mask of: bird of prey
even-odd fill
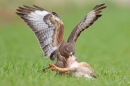
[[[69,56],[71,56],[75,54],[75,43],[80,35],[82,31],[83,31],[93,24],[98,18],[102,16],[102,14],[100,14],[104,8],[106,8],[105,4],[99,4],[101,5],[96,5],[84,18],[80,21],[72,31],[69,37],[68,38],[67,42],[64,41],[64,25],[60,17],[54,12],[49,12],[46,10],[42,8],[35,5],[33,5],[34,7],[25,6],[21,7],[18,8],[16,13],[24,20],[34,33],[37,38],[42,49],[44,53],[44,57],[50,57],[51,60],[57,59],[57,61],[55,65],[58,67],[65,68],[66,66],[66,61]]]

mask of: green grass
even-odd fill
[[[19,18],[20,21],[15,21],[10,25],[4,26],[6,27],[1,27],[0,32],[0,86],[41,86],[39,85],[46,86],[81,86],[96,86],[94,85],[101,86],[130,86],[130,51],[130,19],[129,15],[130,13],[129,9],[126,9],[108,6],[108,8],[104,10],[103,15],[96,23],[87,30],[84,31],[79,38],[76,44],[76,57],[77,57],[79,61],[83,61],[87,62],[92,66],[99,78],[92,80],[88,80],[84,78],[80,78],[65,76],[60,76],[55,73],[50,71],[46,73],[40,72],[41,69],[47,67],[49,63],[54,63],[47,59],[43,58],[43,54],[35,37],[31,31],[27,26],[26,24],[21,21],[23,20]],[[74,11],[74,13],[66,14],[60,14],[62,19],[65,24],[65,38],[66,40],[68,36],[73,27],[78,23],[89,10],[79,8],[78,11]]]

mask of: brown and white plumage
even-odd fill
[[[44,9],[34,5],[34,8],[30,7],[24,5],[24,9],[23,7],[18,7],[20,8],[16,10],[18,11],[17,13],[29,26],[35,34],[38,39],[39,42],[43,51],[44,51],[44,55],[45,57],[49,57],[51,54],[52,53],[56,50],[57,50],[63,40],[63,31],[64,27],[62,22],[58,16],[56,16],[56,14],[54,12],[50,13],[45,10]]]
[[[105,4],[99,4],[101,5],[96,5],[85,17],[81,20],[73,30],[70,35],[68,39],[68,43],[69,42],[73,43],[77,41],[77,39],[81,33],[83,31],[93,24],[98,18],[102,16],[102,14],[100,14],[102,11],[102,9],[106,8]]]
[[[29,7],[24,5],[24,7],[20,7],[18,8],[16,13],[25,21],[32,30],[36,36],[44,53],[44,57],[49,57],[49,55],[51,60],[57,58],[57,63],[55,64],[59,67],[66,67],[66,61],[69,56],[74,55],[75,51],[75,46],[74,44],[81,33],[82,31],[86,29],[94,23],[98,18],[102,16],[100,13],[104,8],[106,8],[105,4],[101,4],[96,6],[79,22],[79,23],[73,30],[70,35],[67,42],[64,42],[63,38],[64,30],[64,26],[62,21],[58,15],[54,12],[49,12],[42,8],[34,5],[34,7]]]

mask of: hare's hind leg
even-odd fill
[[[76,69],[72,68],[60,68],[56,66],[53,64],[49,64],[50,69],[54,71],[56,71],[62,73],[67,73],[71,71],[74,71]]]

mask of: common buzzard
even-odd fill
[[[46,10],[42,8],[35,5],[32,5],[35,7],[23,6],[25,7],[20,7],[18,8],[16,13],[25,21],[32,30],[36,36],[42,49],[44,53],[44,57],[50,57],[51,60],[54,60],[56,57],[57,61],[56,66],[63,68],[66,67],[66,61],[68,57],[74,55],[75,53],[75,45],[74,45],[77,40],[77,39],[81,33],[83,31],[93,24],[98,18],[102,16],[100,13],[101,13],[104,8],[106,8],[105,4],[99,4],[101,5],[96,5],[84,18],[80,21],[72,31],[66,43],[63,38],[64,32],[64,25],[60,17],[54,12],[49,12]]]

